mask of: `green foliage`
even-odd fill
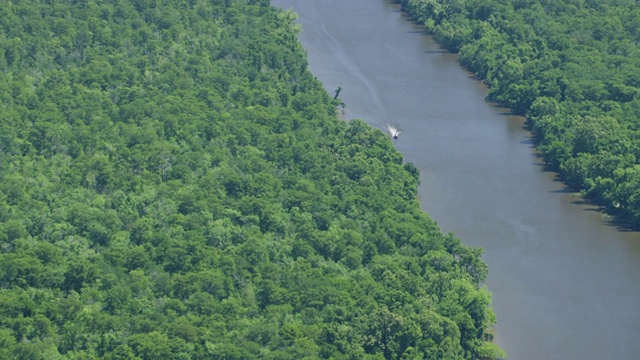
[[[640,207],[618,194],[636,186],[631,178],[615,175],[634,170],[640,160],[640,144],[638,136],[640,120],[640,12],[636,2],[611,0],[597,1],[580,0],[568,2],[541,0],[486,1],[474,0],[445,1],[437,0],[401,0],[403,8],[426,27],[443,46],[459,54],[461,63],[477,74],[490,88],[488,99],[510,108],[517,114],[527,115],[547,163],[570,185],[601,205],[633,228],[640,228]]]
[[[388,137],[359,120],[347,124],[335,117],[335,104],[306,68],[304,53],[298,41],[294,13],[272,9],[267,1],[97,1],[65,2],[25,0],[0,2],[0,358],[33,359],[236,359],[395,358],[472,359],[492,351],[484,342],[485,332],[494,322],[489,293],[481,286],[487,272],[479,250],[465,247],[455,237],[441,234],[436,224],[421,212],[416,197],[419,175],[414,165],[404,163]],[[584,132],[610,132],[607,118],[599,118]]]

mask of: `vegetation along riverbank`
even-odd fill
[[[498,0],[468,0],[450,1],[428,0],[401,0],[402,6],[446,48],[459,54],[460,62],[471,70],[490,87],[488,99],[526,116],[537,138],[537,147],[543,154],[546,162],[567,184],[598,204],[607,212],[634,229],[640,229],[640,10],[635,1],[606,0],[602,1]]]

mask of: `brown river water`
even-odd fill
[[[620,230],[609,224],[605,216],[554,180],[556,174],[545,171],[523,119],[484,101],[488,89],[460,66],[455,55],[446,52],[388,0],[272,0],[273,6],[298,11],[302,31],[300,39],[308,54],[310,69],[331,95],[341,86],[340,98],[346,103],[345,114],[346,119],[359,118],[382,130],[391,124],[403,132],[395,142],[398,150],[422,172],[419,195],[423,210],[436,220],[444,232],[452,232],[466,244],[486,249],[483,258],[490,267],[486,284],[493,295],[493,307],[497,315],[496,342],[514,360],[567,359],[640,359],[640,233]]]

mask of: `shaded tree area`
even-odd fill
[[[358,120],[347,123],[336,118],[336,104],[308,71],[293,12],[272,9],[267,1],[227,1],[119,0],[70,1],[25,0],[0,2],[0,358],[25,359],[377,359],[488,359],[500,353],[485,332],[495,321],[489,293],[483,285],[487,272],[480,250],[464,247],[456,237],[442,234],[435,223],[422,213],[416,198],[418,175],[414,166],[405,163],[387,136]]]
[[[604,210],[636,229],[640,229],[640,184],[638,176],[640,149],[640,10],[635,1],[615,0],[594,1],[512,0],[465,0],[451,1],[429,0],[401,0],[402,4],[444,47],[459,54],[460,62],[471,70],[490,87],[488,99],[526,116],[538,139],[538,147],[544,154],[545,160],[567,184],[603,206]]]

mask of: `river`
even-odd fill
[[[496,342],[515,360],[564,359],[640,359],[640,233],[615,229],[596,208],[582,201],[554,179],[555,174],[545,170],[522,119],[484,101],[488,89],[460,66],[455,55],[445,52],[389,0],[272,0],[273,6],[295,9],[303,29],[300,39],[308,54],[310,69],[332,95],[341,86],[340,98],[346,103],[345,117],[362,119],[381,129],[388,123],[399,127],[403,133],[395,142],[397,149],[421,171],[420,200],[424,211],[437,221],[443,231],[455,233],[465,244],[486,249],[483,258],[490,267],[486,284],[493,294],[493,307],[497,315]]]

